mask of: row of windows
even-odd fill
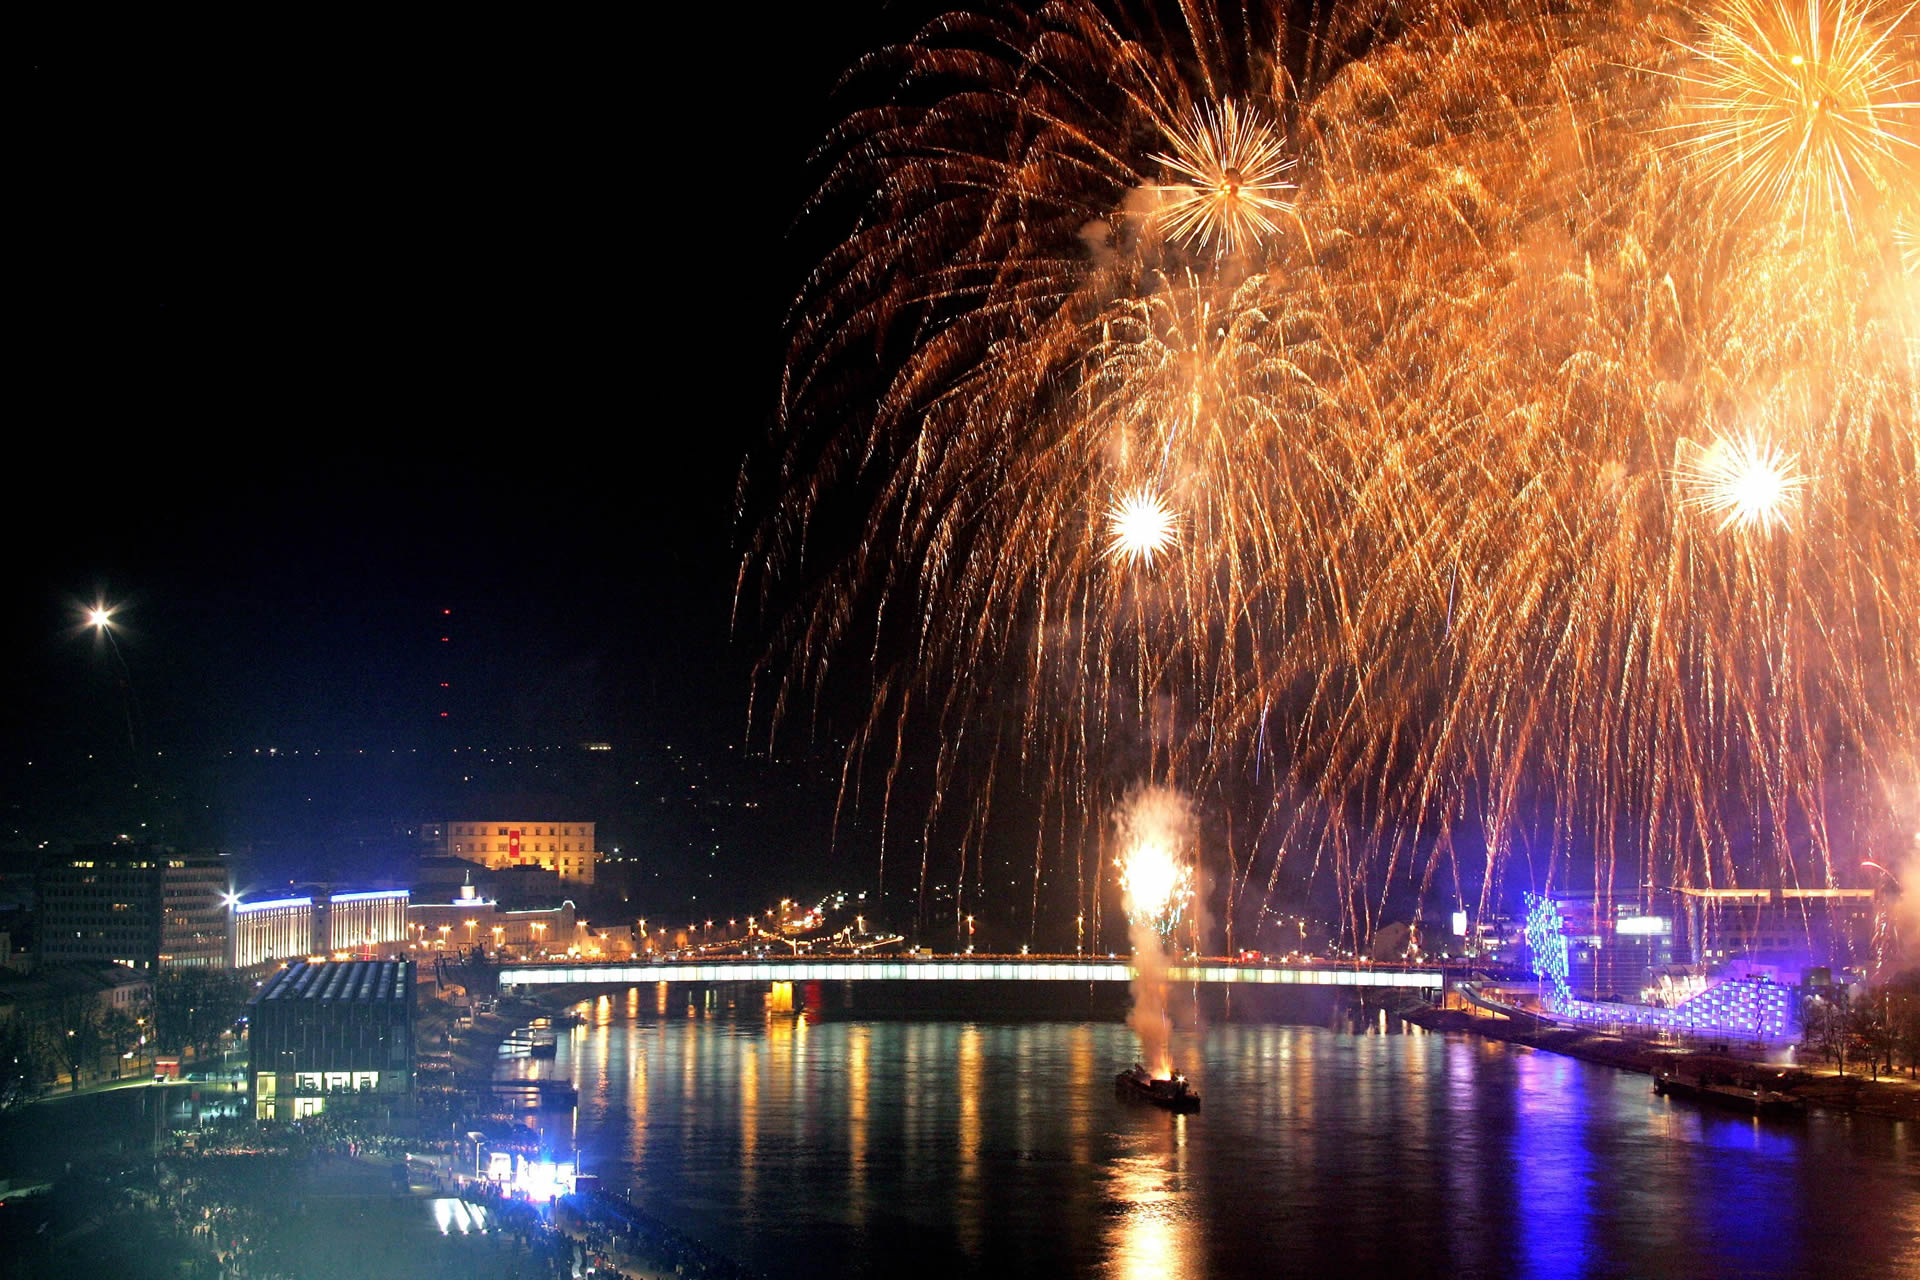
[[[575,842],[565,842],[563,846],[544,843],[526,843],[521,846],[522,853],[575,851]],[[487,853],[491,852],[510,853],[512,849],[510,842],[500,842],[497,848],[485,841],[478,841],[471,846],[474,852]],[[466,845],[456,842],[453,849],[457,853],[466,851]],[[582,841],[580,852],[587,852],[589,845]]]
[[[584,836],[592,834],[589,826],[549,826],[543,828],[538,826],[521,829],[524,836]],[[476,837],[486,835],[488,830],[481,824],[457,824],[450,828],[452,834],[458,836],[463,835]],[[495,829],[498,836],[505,837],[510,835],[513,829],[508,826],[500,826]]]

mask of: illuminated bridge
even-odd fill
[[[802,958],[502,965],[496,978],[503,990],[567,984],[617,985],[667,983],[854,982],[957,982],[976,981],[1126,983],[1135,975],[1127,961],[1076,958],[943,956],[919,958]],[[1168,977],[1175,984],[1248,984],[1437,990],[1445,985],[1445,972],[1437,966],[1350,964],[1276,964],[1200,960],[1170,966]]]

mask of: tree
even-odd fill
[[[1803,1005],[1802,1024],[1807,1043],[1817,1047],[1826,1060],[1836,1062],[1842,1076],[1846,1070],[1846,1055],[1850,1034],[1851,1000],[1845,987],[1834,987],[1824,996],[1809,996]]]
[[[120,1079],[124,1056],[137,1047],[144,1032],[143,1013],[120,1007],[107,1009],[100,1019],[101,1036],[112,1054],[114,1078]]]
[[[220,1035],[243,1013],[250,988],[244,979],[235,974],[205,970],[187,970],[164,974],[156,984],[152,1016],[159,1045],[167,1049],[204,1051],[217,1043]]]
[[[1881,997],[1890,1043],[1890,1055],[1896,1051],[1905,1058],[1910,1077],[1920,1074],[1920,968],[1895,977],[1882,989]]]
[[[71,1073],[72,1089],[79,1089],[82,1069],[97,1062],[103,1047],[102,1014],[97,998],[90,994],[75,994],[62,997],[52,1006],[52,1016],[46,1024],[58,1062]]]
[[[4,1111],[31,1097],[33,1088],[41,1076],[38,1049],[28,1023],[18,1015],[0,1021],[0,1111]]]
[[[1883,1016],[1882,993],[1869,993],[1868,998],[1852,1006],[1845,1020],[1845,1031],[1848,1041],[1858,1046],[1865,1054],[1869,1071],[1877,1079],[1883,1057],[1887,1059],[1887,1066],[1891,1071],[1892,1037],[1886,1020]]]

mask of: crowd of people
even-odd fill
[[[604,1259],[616,1268],[627,1262],[648,1268],[669,1271],[678,1276],[713,1278],[717,1280],[744,1280],[754,1274],[627,1201],[606,1193],[597,1192],[572,1199],[562,1209],[562,1219],[577,1225],[587,1256]]]

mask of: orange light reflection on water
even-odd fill
[[[849,1027],[846,1048],[847,1056],[849,1159],[849,1205],[852,1219],[857,1226],[865,1224],[868,1210],[869,1120],[869,1083],[871,1030],[864,1023]]]
[[[1165,1155],[1116,1159],[1109,1190],[1121,1211],[1115,1218],[1110,1246],[1110,1274],[1117,1280],[1187,1280],[1199,1274],[1192,1262],[1200,1257],[1185,1192],[1178,1188],[1178,1176],[1165,1167]],[[1186,1117],[1174,1117],[1177,1125]]]

